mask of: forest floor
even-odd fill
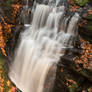
[[[4,66],[4,62],[2,61],[4,61],[2,57],[0,57],[0,92],[15,92],[16,89],[14,85],[10,82],[6,72],[7,71],[5,67]]]

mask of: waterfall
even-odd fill
[[[29,0],[24,0],[24,4],[23,9],[20,15],[20,18],[23,24],[25,24],[25,26],[29,26],[29,25],[31,21],[31,7],[29,5]]]
[[[77,31],[76,28],[79,17],[78,13],[75,13],[71,18],[69,17],[65,17],[65,7],[63,6],[56,7],[42,4],[37,4],[36,8],[34,13],[32,22],[29,28],[27,29],[22,33],[21,34],[21,40],[19,45],[15,53],[15,56],[14,61],[10,66],[9,76],[10,78],[17,87],[23,92],[53,92],[53,88],[54,82],[56,75],[57,65],[60,59],[60,57],[64,55],[65,53],[65,49],[68,48],[73,48],[72,41],[73,43],[73,39],[70,39],[77,35]],[[48,89],[44,88],[46,87],[47,80],[50,84],[50,88]],[[69,20],[69,24],[68,22]]]

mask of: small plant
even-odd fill
[[[88,1],[89,0],[74,0],[76,4],[78,4],[80,6],[84,6]]]

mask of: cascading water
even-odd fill
[[[31,7],[29,5],[29,0],[23,0],[24,2],[23,10],[22,11],[20,15],[20,18],[23,24],[24,22],[25,26],[29,26],[31,19]]]
[[[66,8],[64,6],[56,7],[41,4],[37,4],[32,23],[29,28],[22,33],[21,34],[21,41],[17,50],[15,53],[15,55],[14,62],[11,64],[9,74],[10,79],[14,82],[17,87],[24,92],[53,92],[54,78],[55,80],[56,71],[58,62],[60,59],[60,57],[64,55],[65,49],[66,48],[72,48],[72,39],[70,40],[71,37],[74,37],[77,33],[75,29],[79,18],[79,16],[76,12],[75,14],[70,20],[69,24],[67,25],[66,21],[68,21],[69,17],[67,18],[66,19],[64,15],[65,13],[64,9]],[[48,89],[45,88],[45,82],[49,80],[51,87]],[[62,20],[64,19],[65,21]]]

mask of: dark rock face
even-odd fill
[[[12,11],[11,7],[12,1],[7,0],[1,1],[3,0],[0,0],[0,8],[1,8],[3,12],[2,13],[6,16],[10,18],[11,13]]]
[[[81,28],[78,29],[80,30],[79,33],[81,36],[83,38],[91,43],[92,43],[92,25],[88,24],[86,25]]]
[[[92,92],[92,68],[88,68],[88,69],[83,67],[82,63],[79,64],[80,69],[79,67],[78,69],[78,67],[75,60],[74,59],[76,56],[79,57],[84,53],[82,53],[83,51],[80,45],[81,43],[80,44],[78,39],[78,42],[76,46],[72,49],[70,49],[66,50],[66,54],[62,57],[61,56],[61,60],[57,66],[58,66],[57,70],[57,74],[55,82],[54,91],[55,92],[62,92],[60,91],[65,92],[83,92],[81,91],[88,92]]]
[[[80,27],[79,28],[79,33],[82,38],[83,36],[83,38],[91,43],[92,43],[92,15],[88,16],[82,18],[85,20],[82,20],[87,22]]]
[[[84,38],[83,39],[85,39],[86,41],[89,41],[90,43],[92,43],[92,5],[90,4],[92,1],[91,0],[89,0],[89,3],[83,9],[81,14],[81,21],[80,21],[80,24],[83,23],[81,26],[79,26],[79,29],[78,29],[79,30],[79,35]],[[84,22],[84,23],[83,22]]]
[[[89,0],[89,4],[92,5],[92,0]]]

